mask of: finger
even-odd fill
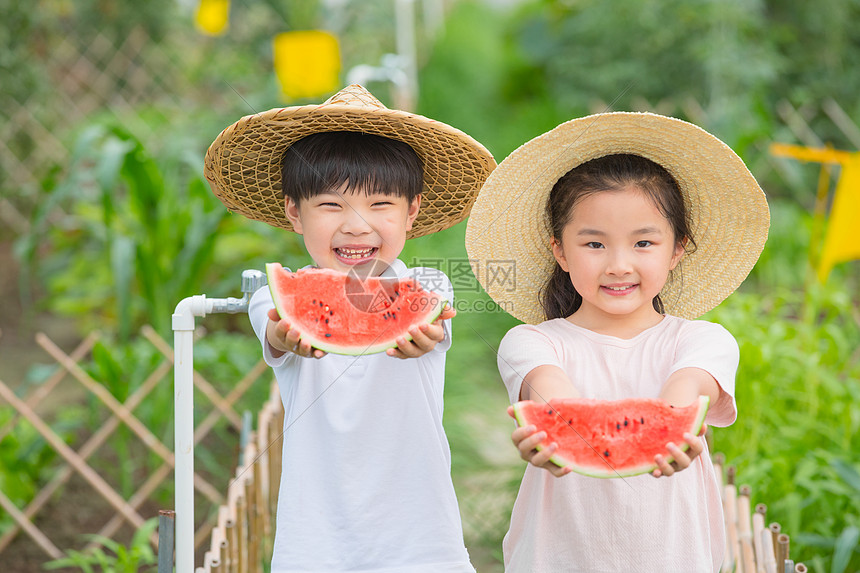
[[[299,343],[301,335],[299,331],[291,327],[286,330],[285,337],[285,343],[292,348],[297,347]]]
[[[420,325],[419,328],[420,333],[433,343],[434,346],[444,339],[445,333],[442,326],[435,323],[431,325]]]
[[[507,410],[507,414],[512,418],[516,419],[516,415],[514,411],[514,407],[512,406],[508,406]]]
[[[412,336],[412,343],[423,353],[428,352],[434,348],[437,342],[429,337],[425,330],[418,326],[409,327],[408,333]],[[426,328],[429,328],[429,325],[422,325]]]
[[[410,358],[402,352],[399,348],[391,348],[386,351],[386,355],[396,358],[401,359],[405,359]]]
[[[555,477],[561,477],[569,473],[573,470],[568,466],[560,467],[551,462],[544,466],[547,470],[551,472]]]
[[[280,317],[278,312],[276,308],[272,308],[268,310],[267,315],[269,319],[275,322],[279,322],[280,321]]]
[[[701,438],[690,433],[685,433],[684,435],[685,441],[689,448],[686,453],[690,458],[691,460],[701,454],[704,450],[704,443]]]
[[[547,435],[543,430],[532,434],[522,439],[518,444],[518,448],[525,459],[530,459],[534,455],[534,450],[546,439]],[[549,459],[548,455],[539,465],[545,462]]]
[[[548,466],[553,464],[549,461],[550,459],[558,449],[558,445],[554,442],[536,452],[530,451],[528,461],[534,465],[541,467],[547,467],[547,469],[553,469]]]
[[[441,313],[434,323],[434,324],[439,321],[453,318],[457,313],[450,304],[446,304]]]
[[[516,428],[512,433],[511,438],[515,445],[519,448],[519,443],[523,440],[532,435],[537,431],[536,427],[534,425],[525,426]]]
[[[313,349],[310,343],[306,341],[300,341],[297,345],[297,349],[296,353],[304,357],[309,357],[313,354]]]
[[[667,447],[667,449],[673,458],[672,466],[678,470],[688,468],[691,462],[691,459],[681,448],[674,444],[670,443]]]
[[[668,476],[675,474],[675,470],[663,455],[658,454],[655,458],[655,461],[658,467],[652,473],[655,477]]]
[[[706,423],[703,423],[701,428],[698,434],[698,436],[702,436],[706,434],[708,427]]]
[[[404,338],[405,337],[401,337],[396,339],[397,345],[397,349],[406,357],[418,357],[424,353],[418,348],[410,341]]]
[[[321,358],[327,354],[328,353],[324,351],[319,349],[314,348],[316,349],[313,349],[313,358],[317,359]]]

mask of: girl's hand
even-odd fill
[[[299,332],[291,327],[286,321],[281,320],[277,310],[273,308],[268,311],[268,316],[270,320],[267,326],[266,338],[269,345],[273,351],[272,355],[276,358],[288,352],[291,352],[303,357],[307,357],[320,358],[326,355],[325,351],[311,347],[310,343],[301,340]]]
[[[539,452],[536,448],[547,437],[545,431],[537,432],[534,425],[515,428],[511,438],[513,443],[517,448],[522,459],[536,466],[547,470],[558,478],[573,471],[568,467],[560,467],[548,460],[554,454],[558,446],[555,442],[543,447]],[[509,416],[515,418],[513,407],[509,406],[507,410]]]
[[[397,347],[386,351],[387,355],[402,359],[419,357],[433,350],[437,344],[444,339],[444,330],[440,322],[454,317],[457,312],[447,303],[442,312],[432,324],[426,324],[418,326],[413,326],[408,330],[413,340],[407,340],[403,337],[396,339]]]
[[[695,458],[699,456],[704,450],[704,444],[701,438],[690,433],[684,433],[685,442],[690,446],[686,452],[682,451],[680,447],[673,443],[667,444],[667,450],[675,460],[671,464],[667,462],[664,456],[658,454],[654,459],[658,466],[652,473],[652,476],[657,477],[663,476],[667,477],[690,466]],[[707,426],[703,424],[699,434],[700,437],[706,432]]]

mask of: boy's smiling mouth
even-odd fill
[[[335,253],[339,259],[351,264],[362,262],[372,258],[379,249],[376,247],[348,247],[344,246],[334,248]]]

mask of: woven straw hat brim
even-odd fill
[[[289,230],[294,230],[284,211],[284,201],[281,194],[281,158],[289,146],[307,135],[333,131],[348,131],[374,134],[405,142],[413,148],[423,162],[424,182],[420,211],[407,238],[413,238],[443,230],[465,219],[469,214],[479,189],[497,164],[492,156],[482,145],[466,134],[446,124],[418,115],[383,107],[369,108],[346,104],[327,104],[273,109],[262,113],[246,116],[224,130],[211,145],[206,155],[204,173],[215,194],[229,209],[246,217]]]
[[[535,324],[545,320],[538,294],[556,264],[550,248],[551,235],[545,213],[546,202],[556,181],[571,169],[591,159],[618,153],[641,155],[665,167],[678,182],[691,215],[696,251],[685,255],[660,294],[667,313],[692,320],[718,305],[742,283],[759,257],[768,235],[769,213],[765,195],[741,159],[722,141],[695,125],[680,120],[649,113],[613,112],[571,120],[521,146],[507,157],[489,177],[474,206],[466,229],[466,248],[474,271],[485,290],[504,309],[523,322]],[[514,261],[515,285],[479,271],[487,268],[487,261]]]

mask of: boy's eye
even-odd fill
[[[593,241],[591,242],[586,243],[586,246],[593,249],[598,249],[603,248],[603,247],[602,243]]]
[[[643,248],[644,248],[648,247],[652,245],[652,242],[647,240],[641,240],[643,241],[639,241],[636,243],[636,247]]]
[[[337,203],[333,202],[324,202],[320,204],[320,206],[333,207],[337,207],[341,206]]]
[[[371,204],[374,206],[386,206],[394,204],[390,201],[378,201]]]

